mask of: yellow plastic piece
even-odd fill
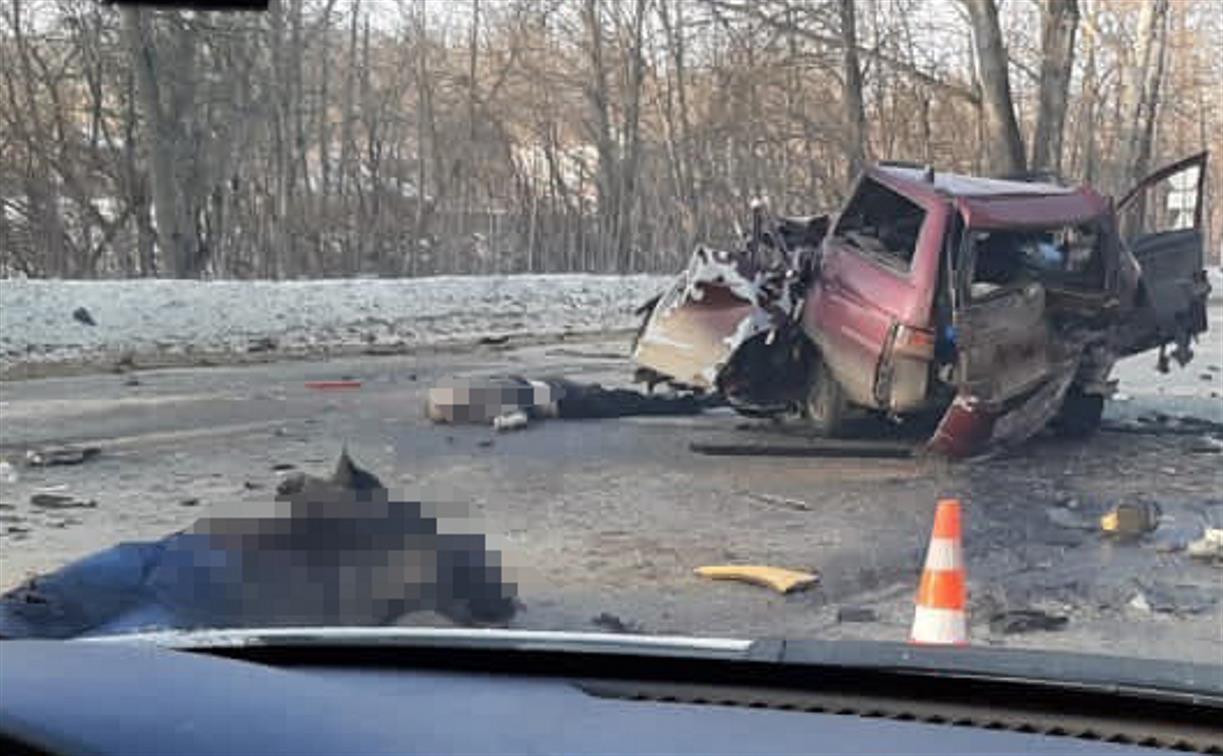
[[[736,580],[770,588],[784,594],[796,590],[807,587],[817,582],[818,576],[808,572],[790,570],[782,568],[756,565],[718,565],[697,567],[695,571],[700,576],[717,580]]]

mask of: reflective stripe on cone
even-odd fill
[[[920,644],[967,644],[966,595],[966,576],[962,554],[960,501],[951,499],[939,501],[924,568],[916,598],[915,615],[909,642]]]

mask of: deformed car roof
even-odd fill
[[[1044,182],[1031,182],[997,179],[942,172],[935,170],[934,175],[933,187],[944,194],[954,197],[987,197],[1071,194],[1077,192],[1075,188]],[[874,170],[885,176],[905,182],[919,182],[925,185],[930,185],[925,179],[925,171],[921,169],[889,165],[879,165]]]
[[[1109,212],[1109,200],[1087,187],[1072,187],[1043,182],[1029,182],[988,178],[934,171],[932,183],[924,169],[880,164],[869,169],[867,175],[900,192],[930,198],[935,196],[951,202],[957,207],[968,226],[978,228],[1039,227],[1084,223]]]

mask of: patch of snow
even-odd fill
[[[139,361],[140,355],[245,353],[262,341],[278,350],[307,351],[378,345],[424,345],[496,334],[532,335],[610,331],[637,326],[633,310],[668,284],[670,276],[564,274],[558,275],[456,276],[409,279],[353,279],[306,281],[203,281],[150,279],[114,281],[0,280],[0,370],[18,363],[79,362],[130,354]],[[78,307],[86,308],[98,325],[89,326],[72,318]]]

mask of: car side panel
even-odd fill
[[[805,303],[802,322],[804,330],[820,349],[823,358],[853,404],[882,409],[909,408],[918,405],[925,392],[925,370],[895,371],[885,396],[876,396],[876,386],[898,323],[928,329],[943,237],[949,212],[942,202],[921,202],[927,213],[909,271],[903,271],[869,255],[832,236],[826,238],[820,272]],[[892,397],[900,397],[903,407],[893,407]]]

